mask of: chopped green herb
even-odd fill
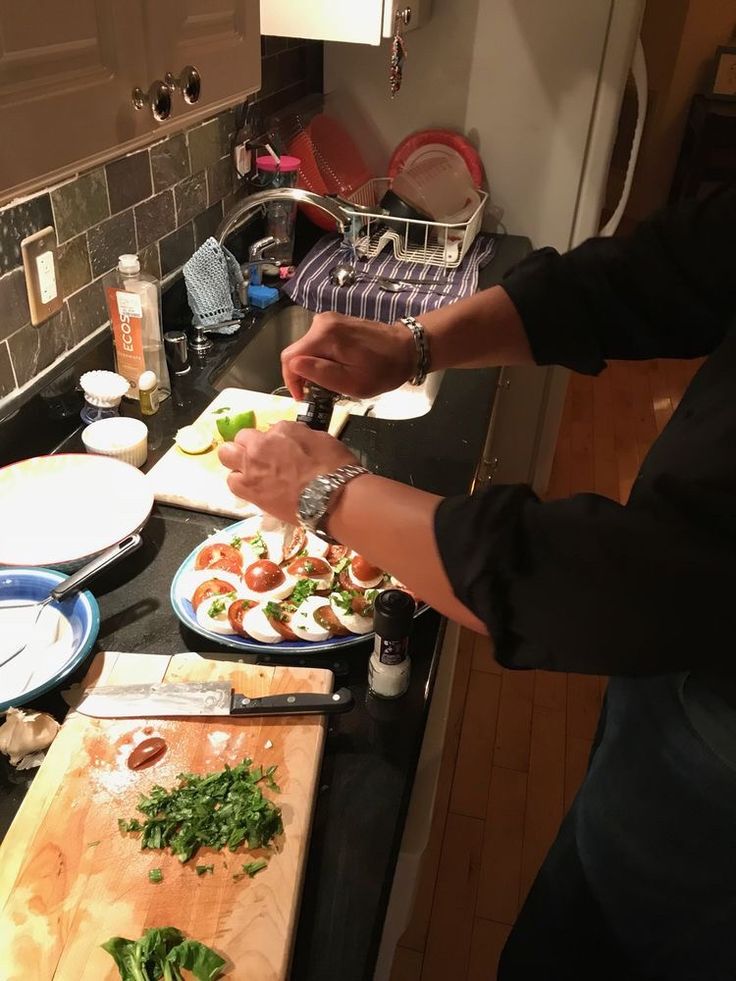
[[[223,599],[217,598],[210,605],[207,612],[210,617],[213,618],[226,611],[226,606]]]
[[[242,546],[242,538],[236,535],[232,538],[230,543],[231,547],[238,549]]]
[[[163,874],[161,868],[154,868],[149,870],[148,874],[148,878],[151,883],[159,883],[163,881]]]
[[[334,571],[338,574],[344,570],[348,565],[350,560],[349,560],[348,556],[345,556],[339,560],[335,563],[333,567]]]
[[[370,589],[365,591],[365,598],[367,605],[362,615],[367,616],[373,615],[375,601],[378,595],[378,589]]]
[[[127,822],[123,819],[118,819],[118,827],[121,834],[124,834],[130,832],[139,832],[143,830],[143,825],[136,817]]]
[[[229,407],[222,407],[215,410],[213,412],[214,415],[225,413],[231,411]]]
[[[335,604],[348,613],[352,613],[352,602],[357,593],[356,591],[340,590],[332,594]]]
[[[314,564],[310,559],[303,564],[303,571],[308,574],[311,574],[316,569]]]
[[[249,863],[245,863],[242,867],[243,871],[248,877],[252,878],[259,872],[267,867],[268,863],[265,859],[262,858]]]
[[[268,617],[275,619],[279,621],[283,621],[286,619],[286,615],[280,603],[269,601],[264,608],[264,614]]]
[[[293,604],[298,607],[305,599],[314,594],[317,588],[317,581],[307,578],[298,581],[291,595],[290,599]]]
[[[182,932],[173,927],[149,928],[139,940],[135,941],[122,937],[112,937],[101,946],[114,960],[122,981],[153,981],[158,978],[164,981],[184,981],[183,969],[191,972],[198,981],[216,981],[226,963],[214,950],[195,940],[187,940]]]
[[[255,553],[261,558],[268,555],[268,548],[259,531],[253,536],[247,540],[248,543]]]
[[[202,876],[208,873],[213,873],[214,869],[214,864],[208,865],[197,865],[195,868],[196,873],[198,876]]]
[[[226,766],[222,771],[204,775],[188,773],[178,775],[178,785],[169,790],[156,784],[147,796],[141,795],[138,810],[147,818],[142,825],[137,819],[118,822],[122,831],[140,830],[142,849],[168,849],[184,863],[192,858],[200,847],[235,850],[246,841],[249,848],[267,847],[283,830],[280,809],[263,795],[257,784],[264,779],[268,787],[273,781],[272,772],[264,773],[260,767],[251,767],[252,760],[246,759],[233,767]]]
[[[299,552],[297,557],[303,557],[308,555],[308,549],[309,548],[305,547]]]

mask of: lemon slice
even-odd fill
[[[176,445],[185,453],[193,455],[204,453],[210,449],[213,442],[212,435],[202,428],[195,425],[190,425],[182,428],[177,431],[175,438]]]

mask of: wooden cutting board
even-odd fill
[[[120,978],[113,962],[99,945],[116,934],[137,940],[148,927],[173,926],[216,949],[233,964],[224,977],[246,981],[273,981],[287,978],[325,732],[325,717],[292,717],[240,720],[96,720],[72,711],[54,741],[0,849],[0,978],[4,981],[108,981]],[[285,832],[266,869],[253,878],[232,879],[244,863],[265,853],[240,849],[235,853],[203,850],[185,866],[166,852],[142,851],[134,836],[120,836],[116,820],[136,816],[137,797],[157,783],[172,787],[180,771],[211,772],[240,761],[249,756],[258,765],[278,764],[275,776],[282,793],[265,791],[281,808]],[[173,656],[107,653],[96,656],[85,684],[230,679],[235,689],[254,696],[288,691],[331,692],[333,675],[326,670],[256,666],[204,659],[193,653]],[[165,738],[169,749],[161,761],[145,770],[131,771],[125,763],[132,747],[148,730]],[[148,870],[160,867],[164,879],[159,885],[148,882]],[[214,863],[214,873],[197,877],[194,865]]]
[[[232,494],[226,482],[229,471],[219,462],[216,445],[203,454],[185,454],[175,443],[146,475],[157,501],[211,513],[241,518],[257,513],[259,509]],[[195,424],[210,427],[216,432],[216,410],[226,406],[235,413],[251,409],[255,412],[257,429],[264,430],[281,420],[296,420],[299,404],[290,398],[235,388],[224,389],[196,420]],[[337,437],[348,419],[348,412],[339,406],[334,410],[330,430]]]

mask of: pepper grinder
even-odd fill
[[[333,392],[314,383],[308,382],[305,387],[306,400],[304,410],[297,417],[297,421],[305,424],[311,429],[328,432],[335,401],[338,397],[337,393]]]

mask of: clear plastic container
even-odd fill
[[[294,237],[297,208],[296,202],[288,201],[270,202],[266,207],[266,232],[274,237],[279,244],[272,246],[268,251],[268,258],[272,257],[286,264],[291,263],[293,257]],[[278,163],[269,154],[257,158],[256,162],[258,177],[257,185],[263,189],[282,187],[295,187],[298,179],[298,173],[301,162],[299,158],[286,155],[281,156]]]
[[[163,341],[159,283],[154,277],[141,272],[137,255],[127,254],[119,257],[119,267],[105,277],[105,292],[112,327],[116,369],[131,385],[125,397],[139,399],[138,380],[145,371],[153,371],[158,379],[160,399],[165,399],[170,393],[170,382]]]

